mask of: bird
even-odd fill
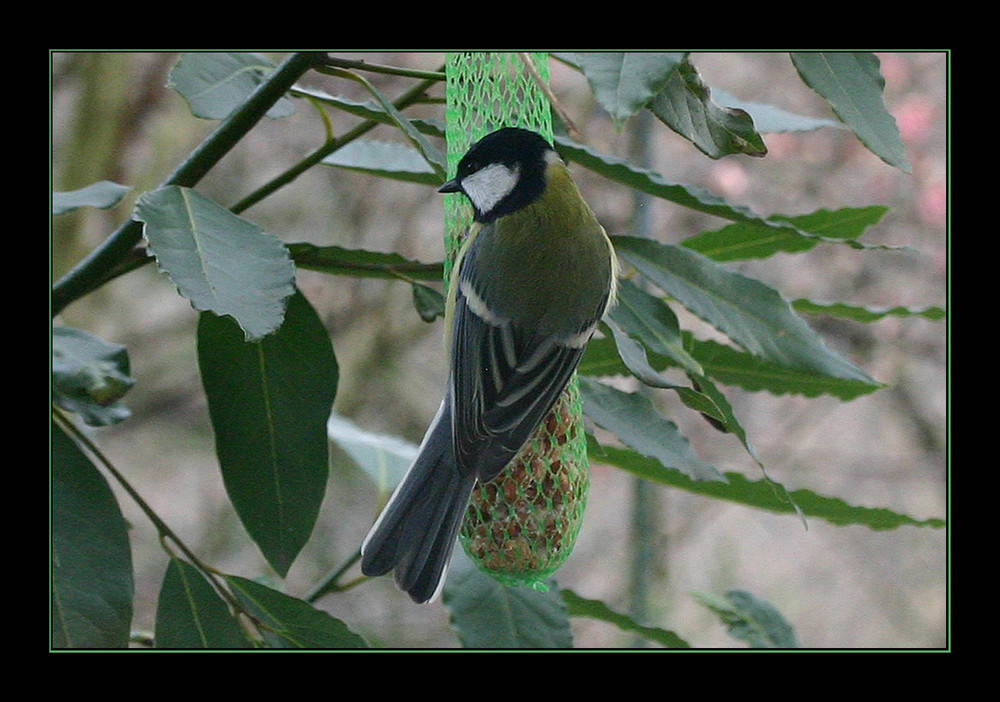
[[[361,573],[375,577],[392,572],[396,585],[416,603],[433,602],[440,594],[461,524],[475,485],[490,481],[506,467],[550,411],[573,376],[588,343],[615,298],[618,263],[611,240],[583,198],[566,165],[548,141],[534,130],[507,126],[489,133],[471,146],[459,162],[454,177],[439,187],[437,192],[463,195],[472,204],[473,218],[452,269],[446,298],[445,331],[449,367],[444,397],[418,449],[417,455],[365,538],[361,550]]]

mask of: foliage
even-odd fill
[[[198,117],[220,121],[216,131],[157,188],[144,193],[119,229],[52,287],[52,313],[152,259],[199,312],[198,359],[226,490],[247,532],[277,574],[283,577],[309,539],[327,486],[327,439],[343,447],[385,492],[392,489],[415,448],[394,438],[368,434],[330,413],[340,374],[331,341],[314,309],[295,286],[296,267],[349,276],[391,278],[413,287],[416,310],[429,321],[441,312],[441,263],[413,261],[398,255],[284,241],[238,214],[314,166],[352,169],[402,181],[436,185],[443,181],[440,124],[404,116],[444,75],[417,73],[413,90],[393,101],[361,74],[368,70],[396,71],[312,54],[293,54],[277,68],[257,54],[183,54],[169,82]],[[944,310],[872,309],[842,302],[787,301],[777,290],[725,267],[724,263],[807,251],[820,243],[866,249],[860,237],[885,214],[885,207],[819,209],[807,216],[763,216],[604,153],[563,134],[555,142],[563,157],[617,184],[730,222],[671,246],[652,239],[616,237],[615,245],[628,271],[619,303],[579,367],[585,412],[614,442],[589,436],[591,458],[656,483],[751,507],[881,530],[908,524],[941,529],[945,522],[852,505],[842,497],[802,490],[787,492],[763,471],[756,480],[706,464],[645,393],[628,392],[604,379],[632,377],[651,392],[668,391],[742,444],[751,460],[760,463],[720,384],[752,391],[852,399],[881,389],[868,373],[827,346],[799,314],[826,314],[864,323],[890,316],[943,319]],[[123,399],[132,383],[127,352],[79,330],[55,326],[52,337],[52,646],[74,648],[129,646],[132,575],[127,529],[105,476],[122,486],[152,519],[171,558],[160,592],[154,645],[163,648],[355,648],[369,645],[345,623],[314,606],[316,598],[349,586],[343,579],[353,560],[305,600],[204,564],[147,505],[69,414],[96,428],[128,419]],[[598,101],[619,124],[646,109],[710,158],[767,152],[754,119],[758,111],[773,131],[820,128],[834,125],[713,95],[685,54],[603,54],[558,55],[585,75]],[[667,648],[690,645],[676,632],[643,626],[602,603],[586,600],[552,582],[547,591],[506,588],[476,570],[459,554],[443,596],[459,641],[467,647],[571,647],[569,616],[597,618]],[[328,140],[308,158],[228,210],[194,189],[200,180],[264,115],[280,120],[306,101],[326,120],[326,110],[341,110],[364,118],[364,127]],[[894,121],[883,105],[878,59],[864,53],[792,54],[797,71],[869,149],[894,168],[909,169]],[[795,647],[795,634],[774,608],[745,592],[697,596],[734,635],[751,646]],[[74,192],[53,194],[53,216],[82,207],[112,207],[130,188],[105,181]],[[295,85],[307,70],[359,82],[372,92],[373,101],[362,103]],[[723,334],[727,342],[699,339],[677,321],[680,306]],[[366,140],[363,135],[377,124],[397,126],[412,148]]]

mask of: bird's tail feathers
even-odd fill
[[[365,575],[378,576],[393,571],[396,584],[416,602],[432,601],[439,594],[469,498],[475,483],[475,475],[461,476],[454,462],[451,435],[451,418],[447,404],[443,403],[422,444],[418,456],[395,491],[362,545],[362,571]]]

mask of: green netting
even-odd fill
[[[507,585],[526,584],[543,590],[543,581],[560,567],[573,549],[582,519],[589,485],[589,470],[578,387],[574,379],[553,411],[510,465],[496,479],[476,488],[459,536],[464,549],[480,569]],[[550,105],[538,81],[548,81],[548,54],[530,54],[536,74],[526,68],[519,53],[450,53],[447,59],[446,126],[449,174],[455,172],[458,162],[472,144],[486,134],[506,125],[533,129],[551,141],[552,131]],[[445,204],[447,265],[446,278],[473,214],[465,198],[451,195]]]
[[[447,158],[449,173],[453,174],[459,162],[470,146],[488,133],[505,126],[516,126],[532,129],[551,141],[552,134],[551,113],[548,101],[538,84],[517,53],[448,53],[446,63],[446,118]],[[472,211],[465,197],[454,196],[446,198],[445,211],[447,258],[449,268],[460,247],[464,232],[472,218]],[[541,81],[548,81],[548,54],[529,54]]]
[[[539,589],[545,589],[543,580],[551,575],[562,565],[573,549],[582,521],[589,485],[589,471],[578,386],[574,380],[570,385],[554,409],[513,461],[496,479],[476,487],[460,532],[463,548],[481,570],[508,585],[526,584]]]

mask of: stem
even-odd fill
[[[164,181],[163,185],[193,186],[237,144],[243,137],[290,88],[303,73],[318,63],[323,55],[311,52],[294,53],[263,83],[257,88],[246,103],[224,120],[208,138]],[[71,302],[89,292],[105,281],[107,272],[128,256],[142,236],[142,224],[134,219],[123,224],[53,286],[51,300],[52,315],[57,315]]]
[[[53,407],[53,416],[59,426],[94,457],[125,491],[154,525],[163,548],[172,558],[176,557],[169,544],[172,543],[186,558],[191,565],[201,572],[208,582],[212,584],[219,596],[226,600],[234,612],[240,612],[253,619],[229,590],[223,579],[215,569],[202,562],[196,555],[156,513],[145,501],[139,493],[113,465],[100,450],[59,408]]]
[[[562,107],[556,96],[547,82],[542,79],[534,62],[528,52],[518,52],[522,63],[532,78],[548,100],[551,107],[555,110],[566,127],[570,137],[579,142],[583,141],[581,133],[570,118],[568,114]]]
[[[339,585],[338,581],[342,575],[354,565],[361,557],[360,551],[356,551],[347,561],[340,566],[334,569],[326,576],[321,581],[312,591],[303,598],[305,602],[314,603],[321,597],[326,594],[333,592],[339,592],[349,589],[366,578],[353,581],[345,585]]]
[[[412,261],[393,263],[370,263],[338,261],[332,263],[323,256],[326,249],[335,247],[322,247],[306,242],[286,244],[293,261],[298,268],[306,269],[330,274],[354,275],[364,277],[383,277],[390,276],[411,283],[418,281],[440,281],[442,277],[443,263],[427,263]]]
[[[363,61],[326,56],[321,62],[321,66],[316,69],[322,72],[324,67],[331,67],[366,71],[384,74],[424,79],[434,82],[442,82],[446,79],[443,71],[430,71],[404,68],[379,64],[374,64]]]
[[[137,245],[141,238],[141,223],[132,220],[125,223],[85,259],[53,286],[51,304],[53,317],[70,303],[115,278],[140,267],[151,261]],[[238,214],[294,180],[331,153],[363,135],[380,124],[378,120],[367,120],[338,139],[328,139],[324,145],[304,160],[247,196],[230,208],[234,214]],[[200,155],[213,152],[207,147],[222,136],[228,121],[221,125],[164,184],[192,186],[243,136],[251,124],[209,162],[205,162],[200,173],[192,166],[187,166]],[[387,66],[376,72],[420,75],[424,80],[393,103],[397,109],[403,109],[424,99],[427,89],[441,80],[441,72],[391,70]],[[273,92],[277,95],[257,113],[254,124],[289,87],[283,81]],[[372,65],[358,62],[327,60],[320,55],[328,66],[352,64],[371,70],[377,70]],[[272,81],[296,56],[304,56],[306,61],[318,61],[314,55],[298,54],[290,58],[271,78]],[[260,87],[251,99],[239,112],[243,114],[271,81]],[[298,73],[296,77],[314,64],[309,64]]]
[[[321,162],[327,156],[370,131],[381,123],[376,120],[369,119],[338,138],[331,139],[302,161],[245,197],[231,208],[234,213],[238,214],[294,180],[305,171]],[[395,108],[401,110],[421,100],[429,87],[440,81],[438,78],[428,78],[415,86],[393,103]]]
[[[647,488],[645,480],[637,476],[633,480],[633,502],[630,523],[630,566],[628,579],[629,615],[638,622],[647,622],[653,611],[651,594],[654,586],[657,558],[662,556],[657,536],[663,527],[657,499]],[[636,121],[631,147],[630,161],[646,167],[650,159],[651,129],[651,115],[647,110]],[[651,235],[649,213],[650,195],[636,191],[633,198],[632,228],[635,236],[647,237]],[[648,643],[640,637],[633,644],[638,648],[646,647]]]
[[[97,446],[92,443],[61,410],[53,406],[53,416],[62,429],[73,437],[75,441],[86,448],[112,476],[116,481],[128,494],[154,525],[161,540],[169,540],[177,546],[194,565],[204,572],[210,573],[211,569],[204,565],[145,501],[138,492],[104,455]]]

